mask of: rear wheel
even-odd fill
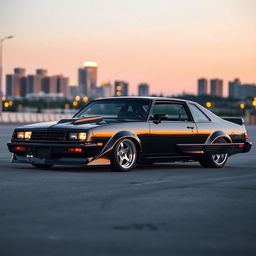
[[[54,165],[48,164],[37,164],[33,163],[32,165],[37,168],[43,169],[46,168],[50,168]]]
[[[222,154],[213,154],[204,156],[199,159],[199,163],[200,163],[202,167],[211,168],[220,168],[224,166],[228,158],[228,154],[226,153]],[[223,138],[218,138],[220,139],[216,139],[213,143],[226,143],[226,140]]]
[[[135,144],[131,139],[121,139],[115,146],[112,153],[111,164],[111,166],[112,170],[117,171],[121,171],[123,172],[131,170],[135,164],[137,157],[137,152]]]

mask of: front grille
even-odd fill
[[[62,141],[66,140],[66,132],[58,131],[32,131],[31,141]]]

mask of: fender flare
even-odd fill
[[[129,131],[120,131],[112,136],[106,144],[98,156],[94,157],[91,161],[98,159],[103,157],[110,158],[110,154],[116,143],[120,140],[124,138],[129,138],[135,141],[135,145],[137,149],[138,155],[139,156],[142,150],[141,142],[137,135]]]
[[[208,136],[208,137],[205,142],[205,144],[210,144],[215,140],[219,138],[225,138],[228,142],[232,143],[232,141],[231,137],[224,132],[222,131],[216,131],[214,132]]]

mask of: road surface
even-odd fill
[[[225,167],[221,169],[206,169],[201,167],[196,163],[156,164],[152,166],[141,166],[128,173],[112,173],[108,167],[58,167],[48,170],[39,170],[24,164],[9,164],[10,155],[7,150],[6,143],[10,138],[14,125],[0,125],[0,256],[24,255],[28,256],[45,255],[83,255],[87,256],[100,255],[139,255],[226,255],[256,255],[256,148],[246,154],[241,154],[231,157]],[[248,129],[250,140],[256,143],[256,127],[250,125]]]

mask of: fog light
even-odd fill
[[[15,145],[14,150],[21,151],[25,151],[26,148],[22,146],[16,146]]]
[[[82,148],[68,148],[67,150],[68,152],[72,152],[75,153],[73,152],[78,153],[83,151]]]

